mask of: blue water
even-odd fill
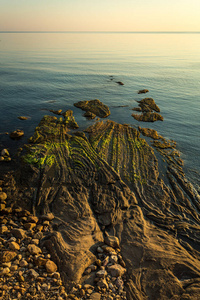
[[[31,136],[40,119],[48,112],[44,109],[73,109],[75,117],[82,130],[93,122],[85,119],[81,110],[74,107],[73,103],[82,100],[99,99],[110,107],[111,113],[110,119],[120,122],[138,126],[154,128],[164,137],[176,140],[177,146],[185,162],[184,170],[189,178],[194,184],[199,184],[200,160],[200,69],[200,34],[142,33],[0,33],[0,134],[0,149],[7,147],[11,153],[23,144],[27,142],[27,138]],[[137,106],[135,100],[139,100],[144,97],[137,94],[138,89],[147,88],[151,91],[146,96],[153,97],[160,108],[165,122],[147,123],[139,123],[131,117],[133,107]],[[21,129],[25,130],[25,135],[20,141],[13,141],[3,132],[10,132],[16,129]],[[28,121],[20,121],[17,117],[21,115],[30,117]],[[119,86],[115,81],[122,81],[125,86]],[[126,107],[115,107],[120,105],[129,105]],[[110,75],[115,78],[112,82]]]

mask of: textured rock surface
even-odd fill
[[[40,134],[31,138],[31,144],[27,146],[27,153],[23,159],[23,169],[16,175],[17,187],[24,202],[17,201],[25,208],[22,215],[23,221],[27,222],[28,210],[32,210],[37,216],[53,213],[52,229],[46,233],[41,243],[51,253],[51,259],[57,265],[64,283],[71,294],[73,300],[77,293],[86,299],[95,298],[94,292],[101,295],[102,299],[112,299],[114,293],[120,299],[198,299],[200,288],[200,253],[200,221],[199,217],[200,205],[200,197],[185,177],[181,168],[173,158],[167,162],[169,180],[167,184],[159,177],[158,163],[152,147],[150,147],[137,130],[127,125],[121,125],[111,121],[96,123],[87,130],[89,137],[78,135],[71,135],[64,121],[59,121],[54,117],[45,117],[36,130]],[[96,277],[97,267],[106,270],[104,278]],[[109,268],[115,269],[119,268],[122,272],[117,273],[118,278],[114,277],[109,272]],[[110,238],[120,242],[105,244],[110,236],[114,236],[119,239]],[[42,223],[43,228],[49,225]]]
[[[109,106],[107,106],[97,99],[93,100],[87,101],[80,101],[74,104],[74,106],[78,107],[87,112],[89,111],[90,112],[102,118],[104,118],[110,115],[110,111],[108,107]]]

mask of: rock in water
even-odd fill
[[[149,90],[147,89],[141,89],[143,90],[139,90],[138,94],[141,94],[149,92]]]
[[[149,112],[146,112],[140,115],[136,114],[132,114],[132,115],[134,118],[135,119],[138,121],[148,122],[163,121],[163,117],[159,114],[154,112],[153,113]]]
[[[143,135],[149,137],[150,137],[156,140],[160,138],[160,137],[157,132],[156,130],[147,128],[142,128],[140,127],[138,128],[139,130],[142,134]]]
[[[139,105],[142,109],[143,113],[146,109],[147,106],[151,111],[161,112],[160,111],[160,109],[156,104],[153,98],[145,98],[140,101],[138,101]]]
[[[78,107],[87,112],[89,111],[90,112],[102,118],[105,118],[110,115],[110,111],[108,107],[109,106],[107,106],[97,99],[93,100],[87,101],[80,101],[74,104],[74,106]]]
[[[19,116],[18,119],[23,120],[27,120],[29,118],[24,116]]]
[[[22,130],[18,129],[16,130],[11,133],[10,134],[10,138],[15,139],[17,139],[21,138],[24,134],[24,132]]]

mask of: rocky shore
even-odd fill
[[[83,132],[79,130],[72,111],[53,111],[60,116],[45,116],[36,128],[34,134],[24,146],[24,150],[19,158],[17,170],[3,175],[0,179],[1,220],[0,239],[1,244],[0,286],[2,299],[74,299],[113,300],[117,299],[140,300],[150,299],[155,300],[195,300],[199,299],[200,289],[200,196],[186,177],[182,169],[182,161],[175,142],[164,139],[154,129],[135,127],[110,121],[97,121]],[[109,115],[109,108],[98,100],[79,102],[76,106],[103,118]],[[158,114],[159,109],[151,97],[139,102],[142,113]],[[165,177],[160,175],[158,159],[163,158]],[[152,147],[140,134],[148,138],[153,138]]]

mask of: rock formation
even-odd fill
[[[45,247],[51,256],[51,260],[56,264],[68,294],[69,299],[126,299],[130,300],[163,299],[198,299],[200,291],[200,197],[191,184],[186,179],[181,167],[173,157],[166,162],[167,176],[164,181],[159,174],[158,161],[152,147],[141,137],[138,130],[127,125],[118,124],[112,121],[100,121],[91,126],[83,133],[72,134],[69,130],[69,123],[65,120],[54,117],[45,116],[40,123],[26,148],[26,153],[22,158],[20,171],[7,178],[9,182],[4,184],[2,192],[7,194],[6,204],[12,207],[19,206],[32,212],[33,215],[45,220],[45,216],[55,216],[51,223],[51,228],[40,242],[40,247]],[[36,230],[32,225],[26,225],[29,230]],[[29,252],[34,251],[29,244]],[[83,108],[87,103],[78,105]],[[49,268],[55,269],[53,263]]]
[[[99,100],[97,99],[93,100],[87,101],[80,101],[74,104],[74,106],[80,108],[85,111],[88,112],[88,111],[102,118],[105,118],[110,115],[110,111],[108,107]]]

